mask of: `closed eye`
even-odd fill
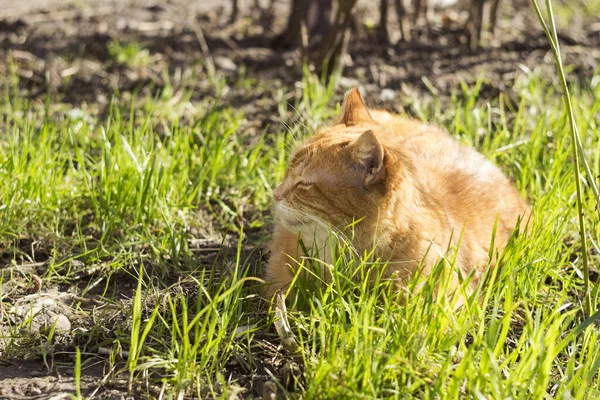
[[[296,186],[306,189],[308,189],[314,186],[314,182],[304,181],[298,181],[296,184]]]

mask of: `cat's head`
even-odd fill
[[[377,137],[377,132],[382,128],[372,118],[358,90],[354,88],[346,97],[343,115],[339,123],[333,126],[321,129],[298,148],[293,154],[283,181],[274,191],[276,213],[285,227],[292,231],[300,231],[309,230],[321,221],[328,223],[336,227],[342,227],[360,219],[377,217],[385,198],[390,176],[388,165],[390,155]]]

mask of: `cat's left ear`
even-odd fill
[[[382,145],[377,138],[372,130],[368,130],[351,144],[353,159],[363,167],[365,171],[365,184],[368,186],[377,183],[385,176],[384,159],[384,150]]]
[[[362,123],[374,123],[374,122],[364,101],[357,87],[355,87],[348,92],[345,99],[344,114],[341,122],[348,126],[353,126]]]

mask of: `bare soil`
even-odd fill
[[[272,132],[282,130],[276,95],[279,90],[292,99],[302,76],[299,52],[274,49],[271,44],[286,22],[287,1],[276,2],[274,19],[243,7],[238,22],[229,25],[229,2],[214,0],[183,1],[119,0],[94,1],[32,0],[0,0],[0,78],[0,85],[7,85],[11,70],[19,76],[18,91],[25,99],[42,104],[48,93],[60,106],[103,116],[115,91],[123,96],[135,92],[156,94],[170,83],[175,93],[191,92],[193,101],[215,97],[214,86],[208,81],[205,60],[212,59],[219,75],[223,76],[231,88],[222,98],[222,104],[235,107],[245,113],[245,134],[250,135],[265,128]],[[428,80],[438,90],[441,101],[448,101],[451,89],[461,81],[472,83],[483,76],[482,96],[491,98],[508,90],[523,68],[543,68],[551,77],[551,56],[547,42],[527,1],[517,0],[504,6],[505,17],[500,25],[500,37],[488,40],[489,46],[475,51],[467,50],[463,13],[438,12],[431,36],[408,43],[386,45],[377,42],[375,33],[360,23],[352,41],[342,84],[335,95],[338,101],[349,86],[360,84],[365,88],[370,105],[409,112],[414,99],[431,96]],[[0,359],[0,398],[45,398],[62,393],[75,393],[73,347],[56,348],[53,359]],[[573,66],[570,77],[582,82],[590,81],[600,55],[600,18],[592,16],[591,21],[575,21],[573,29],[560,38],[565,62]],[[129,396],[126,382],[101,383],[106,373],[102,356],[86,355],[82,373],[82,394],[105,398],[123,398]],[[116,62],[109,52],[109,44],[114,43],[138,43],[148,50],[149,62],[133,67]],[[280,354],[273,337],[266,336],[258,341],[265,365],[281,374],[298,367]],[[262,395],[268,374],[247,375],[241,363],[232,363],[229,373],[254,396]],[[30,267],[42,274],[50,248],[32,240],[22,245],[28,253],[36,245],[38,264]],[[11,287],[2,287],[22,297],[37,292],[36,282],[14,279]],[[377,10],[371,5],[361,5],[359,21],[376,21]],[[118,279],[122,287],[113,288],[123,299],[131,297],[134,282]],[[57,303],[64,302],[64,294],[73,294],[76,288],[52,288]],[[259,82],[250,88],[234,85],[243,75]],[[6,273],[11,266],[11,260],[3,255],[0,259],[0,272]],[[184,79],[186,70],[193,71],[195,79]],[[215,257],[216,252],[206,251],[207,257]],[[7,326],[4,320],[0,326],[0,334]],[[208,48],[202,48],[202,35]]]

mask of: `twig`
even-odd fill
[[[283,345],[286,349],[292,353],[297,353],[300,351],[300,347],[292,330],[291,329],[287,316],[287,312],[285,303],[285,299],[282,293],[278,291],[276,298],[277,305],[276,306],[275,313],[276,317],[274,323]]]
[[[114,14],[118,14],[120,11],[110,7],[107,7],[83,13],[80,9],[74,10],[59,11],[48,14],[35,14],[26,18],[25,21],[29,24],[40,24],[54,22],[64,21],[76,18],[82,16],[89,19],[90,18]]]
[[[97,354],[102,355],[111,355],[113,352],[113,350],[105,347],[99,347],[97,351]],[[123,358],[129,357],[130,352],[126,350],[122,350],[119,352],[118,353],[121,358]]]
[[[110,377],[112,377],[116,367],[114,364],[113,366],[107,374],[106,373],[100,382],[99,382],[97,387],[96,388],[93,392],[86,396],[86,398],[91,399],[95,396],[102,387],[104,387]],[[100,349],[103,349],[99,347],[98,351],[100,354]]]
[[[216,72],[214,60],[212,56],[204,35],[201,27],[196,25],[192,25],[192,29],[195,33],[201,49],[204,54],[207,68],[208,72],[210,78],[214,77]]]
[[[33,273],[36,269],[45,265],[49,263],[49,261],[42,261],[44,262],[39,262],[23,264],[18,265],[4,268],[0,270],[0,277],[4,276],[4,274],[9,273],[15,272],[19,273],[24,276],[29,273]]]

